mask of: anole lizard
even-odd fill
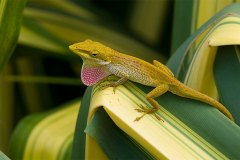
[[[121,53],[110,48],[98,42],[90,40],[85,40],[85,41],[73,44],[69,46],[70,50],[80,56],[83,60],[83,64],[81,72],[81,78],[84,84],[88,86],[93,85],[112,74],[120,78],[118,81],[110,83],[104,87],[114,87],[114,88],[128,80],[140,83],[144,85],[155,87],[152,91],[149,92],[146,96],[147,101],[152,105],[152,109],[147,109],[143,108],[137,110],[144,113],[142,116],[135,119],[138,120],[146,114],[150,113],[154,113],[159,110],[160,106],[154,98],[160,96],[166,92],[169,91],[177,95],[182,97],[189,98],[201,101],[211,105],[215,107],[230,119],[233,120],[231,113],[220,103],[212,98],[188,87],[176,79],[171,71],[164,65],[158,61],[154,60],[152,64],[138,58]]]

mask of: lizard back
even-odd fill
[[[170,77],[166,73],[162,71],[157,67],[152,64],[132,56],[127,55],[119,53],[118,53],[111,57],[111,63],[106,66],[109,71],[113,74],[119,77],[124,77],[123,73],[129,75],[128,79],[132,81],[140,83],[146,85],[155,87],[162,83],[168,83],[172,81]]]

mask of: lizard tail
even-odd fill
[[[195,90],[188,87],[182,83],[180,82],[178,82],[174,85],[170,86],[169,91],[179,96],[192,99],[198,100],[202,102],[206,103],[215,107],[216,108],[231,120],[234,121],[234,119],[232,115],[225,106],[220,103],[214,99],[210,97]]]

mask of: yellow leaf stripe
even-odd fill
[[[196,0],[198,1],[194,1],[193,9],[192,24],[191,33],[195,32],[199,27],[200,27],[208,20],[218,12],[225,7],[229,5],[235,1],[231,0],[213,0],[209,1],[205,0]],[[200,35],[197,41],[196,39],[196,45],[198,45],[205,36],[205,31],[201,36]]]
[[[165,122],[158,121],[155,117],[147,115],[142,119],[138,122],[134,122],[135,118],[141,115],[141,114],[135,111],[134,108],[139,108],[139,104],[150,106],[145,98],[145,93],[135,87],[129,81],[122,86],[119,86],[114,95],[112,88],[108,88],[102,91],[94,91],[90,107],[89,121],[98,107],[103,106],[106,111],[119,128],[125,132],[132,137],[140,144],[158,159],[225,159],[226,157],[220,152],[196,133],[174,116],[163,108],[159,112],[160,116],[164,119]],[[89,140],[87,138],[87,150],[90,150]],[[86,152],[89,154],[94,154],[90,152]]]
[[[239,45],[240,43],[240,17],[227,17],[218,24],[217,27],[211,35],[208,42],[210,46],[214,46],[231,45]]]
[[[30,134],[25,147],[23,159],[27,160],[38,159],[45,159],[50,160],[63,159],[64,157],[64,153],[70,145],[72,143],[73,137],[77,116],[77,114],[79,110],[80,103],[79,101],[75,101],[75,102],[64,108],[48,116],[37,124],[34,128]]]
[[[216,99],[218,98],[218,93],[216,87],[216,86],[213,75],[213,65],[217,50],[217,46],[226,45],[231,45],[240,44],[240,17],[237,17],[233,15],[234,16],[224,18],[224,19],[219,22],[212,28],[210,30],[205,36],[203,40],[200,43],[197,48],[192,61],[190,65],[189,70],[186,76],[184,83],[191,87]]]

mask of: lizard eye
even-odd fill
[[[94,50],[93,50],[91,54],[92,56],[96,56],[100,53],[98,51]]]

